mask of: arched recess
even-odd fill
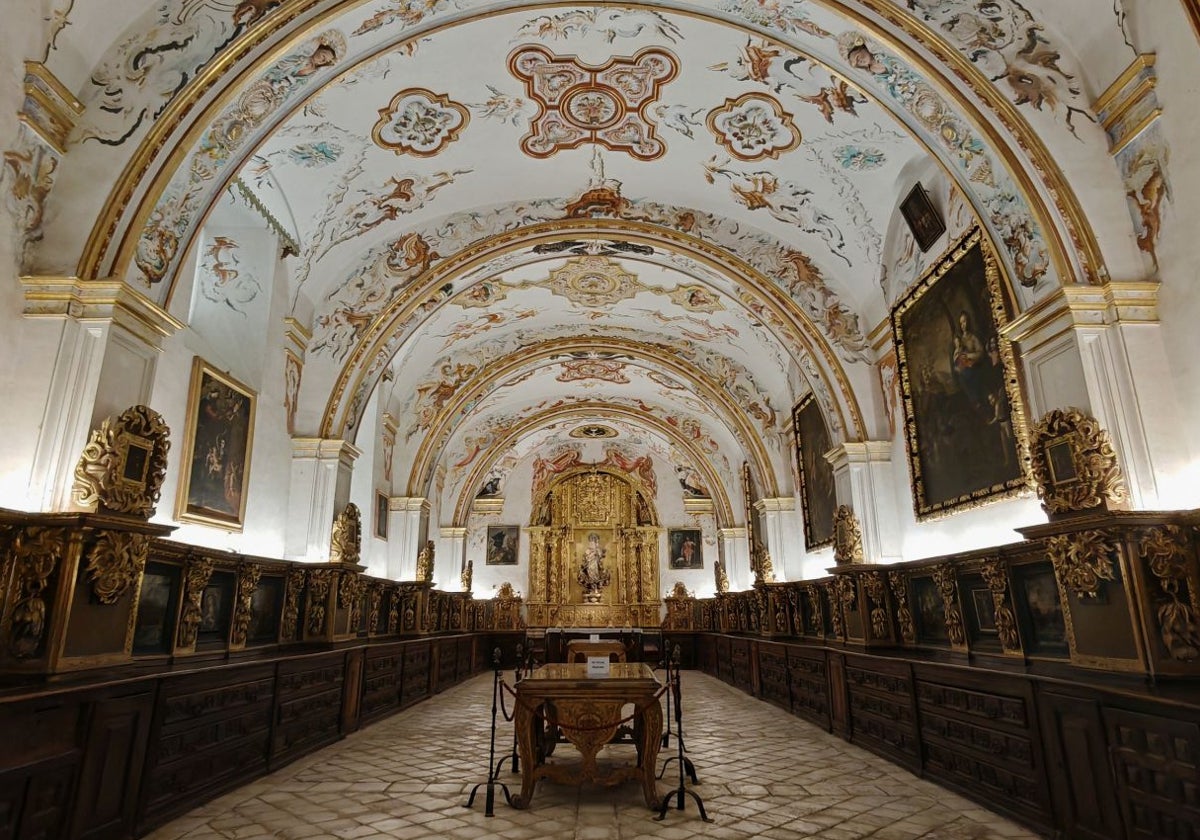
[[[675,427],[651,415],[622,406],[597,402],[584,402],[565,409],[551,409],[530,416],[496,443],[472,470],[462,484],[463,492],[459,494],[451,525],[461,527],[465,526],[473,499],[472,490],[480,486],[497,461],[525,435],[552,422],[571,419],[589,420],[602,416],[618,417],[654,430],[666,437],[690,455],[696,467],[703,475],[713,496],[715,516],[719,527],[733,527],[736,523],[731,502],[723,483],[703,453]],[[761,469],[761,464],[752,468]]]
[[[455,283],[478,271],[490,261],[511,252],[571,238],[615,236],[631,242],[652,245],[695,259],[728,277],[743,289],[747,299],[735,301],[758,317],[794,359],[819,397],[835,440],[861,440],[867,436],[867,428],[847,371],[822,330],[773,282],[737,256],[693,236],[656,225],[614,218],[587,218],[545,222],[485,239],[429,268],[389,304],[362,333],[354,350],[349,354],[331,390],[319,429],[322,437],[352,437],[358,419],[353,409],[364,404],[386,367],[420,325],[420,319],[428,316],[446,301],[438,292],[449,283],[457,295],[484,280],[480,275],[460,288]]]
[[[895,51],[903,61],[917,68],[958,110],[958,115],[993,143],[1030,207],[1033,222],[1048,233],[1050,256],[1063,283],[1078,275],[1090,282],[1106,276],[1097,245],[1076,198],[1040,140],[1014,106],[996,91],[972,64],[908,12],[885,0],[824,0],[819,4]],[[302,14],[321,4],[304,3],[247,30],[184,89],[143,139],[111,191],[105,210],[96,220],[76,271],[80,277],[126,276],[138,247],[138,237],[168,190],[172,176],[189,166],[189,150],[194,150],[228,104],[304,36],[315,20]],[[796,33],[781,31],[777,22],[736,21],[731,13],[719,14],[683,2],[654,6],[767,37],[801,52],[809,52]],[[452,21],[434,20],[443,10],[414,10],[407,28],[365,55],[355,56],[355,63],[450,25],[463,25],[501,10],[491,9]],[[187,227],[194,232],[198,216],[249,155],[249,145],[236,150],[222,170],[204,186]],[[861,75],[844,62],[829,62],[831,68],[858,85]],[[879,18],[902,30],[919,48],[897,40]],[[335,7],[315,16],[320,25],[333,24],[341,8]],[[269,133],[279,121],[273,118],[257,126],[256,137]],[[991,119],[958,87],[962,83],[991,113]],[[237,74],[217,96],[208,95],[226,76]],[[172,136],[182,142],[175,152],[162,152]],[[964,173],[955,172],[961,188],[973,195]],[[1068,243],[1083,257],[1078,273]],[[185,250],[190,233],[175,245],[175,256]],[[530,10],[560,5],[550,2],[525,4]],[[1037,180],[1030,176],[1022,157],[1028,155]],[[110,254],[112,240],[119,239],[115,254]],[[935,56],[936,62],[925,57],[922,49]],[[1014,138],[1011,143],[997,125]]]
[[[581,337],[547,343],[520,355],[500,359],[471,379],[446,405],[431,425],[419,449],[410,472],[408,491],[410,495],[419,495],[432,479],[436,453],[443,451],[445,443],[454,430],[454,420],[467,404],[487,394],[491,386],[525,369],[537,366],[553,357],[579,350],[620,353],[636,360],[653,362],[675,376],[692,384],[694,391],[720,408],[717,413],[737,439],[742,440],[748,448],[747,455],[771,496],[779,495],[779,484],[769,456],[744,412],[727,394],[682,364],[653,349],[623,339],[599,337]]]

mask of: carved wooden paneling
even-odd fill
[[[147,689],[127,695],[103,698],[93,702],[76,796],[71,836],[77,840],[129,836],[133,833],[138,791],[153,712],[153,693]]]
[[[272,665],[201,674],[166,682],[159,694],[150,753],[143,776],[140,830],[152,827],[221,791],[264,771],[274,685]]]
[[[1104,712],[1118,798],[1130,840],[1200,840],[1200,727],[1196,723],[1118,709],[1109,708]]]
[[[1039,697],[1040,715],[1051,791],[1060,826],[1064,828],[1068,837],[1084,840],[1120,840],[1126,836],[1116,802],[1100,704],[1094,700],[1044,691]]]
[[[744,638],[733,638],[730,645],[731,682],[734,686],[748,693],[753,693],[753,683],[751,659],[751,640]]]
[[[727,636],[719,636],[716,643],[717,661],[717,677],[727,683],[733,684],[733,667],[731,649],[731,639]]]
[[[431,642],[418,642],[407,645],[404,650],[401,686],[401,706],[406,707],[430,695],[431,675]]]
[[[475,646],[473,639],[469,636],[463,636],[458,639],[457,644],[457,656],[456,679],[460,682],[469,678],[474,673],[473,664],[473,653]]]
[[[457,639],[451,638],[449,639],[440,639],[435,642],[436,648],[436,681],[433,691],[439,692],[454,685],[456,681],[457,667]]]
[[[319,747],[335,742],[342,735],[340,730],[345,670],[345,655],[341,653],[282,662],[279,666],[274,732],[271,741],[271,766],[273,770]]]
[[[74,765],[58,761],[3,778],[0,782],[0,836],[17,840],[52,840],[64,836],[71,799]]]
[[[759,680],[761,698],[787,711],[791,711],[790,687],[789,683],[787,649],[782,645],[763,643],[759,645],[758,658]]]
[[[361,715],[363,721],[373,720],[399,708],[403,645],[390,645],[383,648],[368,649],[364,670]]]
[[[789,647],[787,651],[787,659],[792,707],[793,713],[827,730],[830,728],[829,704],[828,694],[829,690],[827,670],[823,651],[808,651],[798,647]]]
[[[863,661],[847,658],[845,674],[848,697],[852,741],[912,769],[918,769],[920,762],[920,752],[913,705],[912,682],[907,665]]]
[[[1041,763],[1033,740],[1031,700],[1022,695],[1020,684],[1012,686],[1011,693],[1003,693],[1004,683],[997,679],[1000,686],[995,690],[919,680],[916,685],[921,740],[924,745],[926,774],[961,790],[972,790],[987,797],[1009,813],[1040,825],[1049,825],[1051,820]]]

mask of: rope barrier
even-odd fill
[[[508,685],[505,681],[501,680],[500,685],[505,690],[501,692],[501,704],[503,708],[504,691],[510,692],[518,706],[529,712],[544,722],[563,730],[569,730],[577,732],[590,732],[616,728],[635,719],[640,711],[640,707],[632,714],[615,722],[589,726],[572,726],[549,718],[541,711],[541,707],[532,707],[522,701],[513,688]],[[665,684],[654,696],[650,701],[657,702],[669,688],[673,685],[673,681]],[[512,721],[512,717],[506,715],[506,720]],[[649,705],[649,700],[645,705]]]

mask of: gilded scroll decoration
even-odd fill
[[[966,638],[965,627],[957,597],[956,573],[953,564],[945,563],[933,568],[933,578],[943,601],[946,626],[951,644],[961,646],[966,644]]]
[[[74,494],[77,504],[88,507],[98,505],[101,510],[115,513],[132,514],[148,519],[154,515],[162,484],[166,474],[169,430],[161,415],[143,404],[129,408],[117,417],[106,418],[98,429],[93,431],[76,467]]]
[[[1127,488],[1108,432],[1102,428],[1097,420],[1074,408],[1050,410],[1032,430],[1031,468],[1043,508],[1050,514],[1077,512],[1103,507],[1110,509],[1122,507],[1128,500]]]
[[[992,595],[996,630],[1003,649],[1016,651],[1020,651],[1020,640],[1015,616],[1008,599],[1008,571],[1006,566],[1000,559],[992,559],[984,562],[981,567],[981,574]]]
[[[361,553],[361,514],[356,504],[349,502],[335,520],[333,525],[330,550],[330,562],[353,566],[359,565]]]
[[[1157,581],[1165,599],[1158,599],[1157,617],[1160,635],[1170,657],[1180,661],[1192,661],[1200,657],[1200,630],[1197,625],[1197,618],[1200,614],[1200,586],[1195,573],[1189,574],[1189,541],[1186,532],[1178,526],[1166,525],[1143,533],[1138,545],[1142,558]],[[1186,600],[1181,597],[1181,587],[1186,591]]]
[[[753,565],[755,570],[755,584],[770,583],[776,580],[773,568],[773,562],[769,552],[765,547],[759,546],[757,550],[757,555],[756,560]]]
[[[196,643],[198,630],[202,617],[202,603],[203,593],[208,584],[214,569],[213,560],[206,558],[192,558],[187,563],[185,575],[185,592],[179,632],[178,646],[182,648],[191,648]]]
[[[375,633],[379,625],[381,614],[383,586],[378,582],[373,582],[367,585],[367,600],[368,610],[367,625],[369,633]]]
[[[289,570],[286,581],[285,597],[282,618],[282,628],[281,635],[283,640],[288,641],[296,640],[297,635],[301,598],[305,583],[305,571],[300,568],[294,568]]]
[[[835,578],[833,586],[830,589],[830,615],[833,632],[836,638],[841,639],[846,639],[845,627],[840,590],[840,582],[846,578],[840,576]]]
[[[102,604],[110,605],[115,603],[135,586],[143,571],[149,552],[149,536],[123,531],[101,531],[89,552],[86,569],[94,594]]]
[[[468,559],[460,574],[460,583],[463,591],[471,593],[473,584],[473,560]]]
[[[349,611],[349,626],[352,632],[357,630],[361,618],[362,600],[366,587],[366,580],[353,572],[343,572],[340,577],[338,585],[338,607]]]
[[[871,571],[861,576],[870,611],[870,617],[871,629],[875,639],[885,639],[890,636],[889,619],[886,600],[886,588],[882,571]]]
[[[889,571],[888,576],[891,590],[895,599],[897,618],[903,642],[907,644],[914,644],[917,638],[914,618],[909,606],[907,575],[900,571]]]
[[[237,590],[230,641],[232,646],[241,647],[246,644],[250,625],[252,618],[252,599],[262,575],[262,567],[248,563],[240,566],[238,570],[237,581]]]
[[[834,516],[834,560],[837,565],[860,563],[864,562],[862,535],[858,521],[851,507],[847,505],[839,505]]]
[[[818,636],[823,635],[824,625],[823,606],[820,593],[816,586],[807,586],[804,591],[809,602],[809,627],[812,634]]]
[[[417,557],[415,577],[417,582],[432,583],[434,574],[435,545],[433,540],[427,540],[422,548],[418,553]]]
[[[33,659],[41,654],[45,638],[51,593],[47,592],[53,575],[58,568],[65,548],[65,540],[63,531],[34,526],[20,531],[9,549],[14,563],[13,587],[15,592],[9,627],[8,647],[13,657],[19,660]]]
[[[1064,535],[1051,536],[1047,541],[1047,552],[1060,582],[1066,589],[1085,599],[1092,599],[1098,597],[1102,581],[1116,581],[1117,573],[1112,557],[1119,549],[1116,539],[1110,534],[1101,530],[1087,530]]]
[[[314,569],[309,572],[308,579],[307,630],[310,635],[320,635],[325,631],[327,602],[333,578],[333,569]]]
[[[595,472],[585,474],[580,480],[576,493],[576,512],[579,522],[586,524],[603,524],[609,521],[611,511],[608,482],[605,477]]]
[[[716,590],[717,593],[728,593],[730,588],[730,582],[726,571],[724,562],[718,559],[714,563],[714,570]]]

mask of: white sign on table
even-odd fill
[[[611,673],[610,660],[608,656],[587,656],[587,675],[589,678],[596,677],[609,677]]]

